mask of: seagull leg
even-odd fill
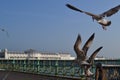
[[[107,30],[106,26],[103,26],[101,27],[105,30]]]

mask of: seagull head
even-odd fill
[[[111,25],[111,21],[108,21],[107,25],[109,25],[107,26]]]

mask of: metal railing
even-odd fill
[[[75,77],[81,79],[81,78],[85,78],[84,71],[81,67],[76,64],[74,66],[70,65],[72,64],[73,60],[11,60],[3,59],[1,60],[0,61],[0,70],[5,70],[14,71],[23,72],[30,73],[39,74],[53,76],[69,77],[73,78]],[[116,64],[112,65],[108,65],[107,62],[105,60],[105,62],[107,65],[103,65],[103,67],[102,65],[104,73],[105,77],[104,75],[104,80],[120,80],[120,68],[119,63],[117,66]],[[91,70],[94,74],[96,71],[96,67],[94,64],[91,69]],[[94,80],[95,76],[96,75],[94,75],[92,80]],[[104,62],[100,62],[102,63],[104,63]],[[97,61],[99,62],[101,61]],[[97,63],[96,61],[95,63]]]

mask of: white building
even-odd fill
[[[68,53],[47,53],[43,52],[45,53],[41,52],[31,49],[21,52],[19,51],[9,51],[6,49],[3,50],[1,50],[0,53],[0,58],[3,59],[34,59],[35,61],[35,59],[39,60],[37,59],[42,60],[72,60],[76,58],[74,57],[73,57]]]

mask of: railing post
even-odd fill
[[[51,60],[49,60],[49,74],[51,74]]]
[[[58,73],[58,60],[56,60],[55,67],[55,75],[59,74]]]
[[[75,70],[74,66],[72,66],[72,70],[71,74],[72,78],[75,74]]]
[[[37,73],[39,73],[39,69],[40,65],[39,60],[37,60]]]
[[[26,72],[26,60],[23,60],[23,71]]]
[[[63,64],[63,76],[67,75],[66,74],[65,68],[66,64],[64,63],[66,63],[64,59]]]
[[[12,65],[12,71],[14,71],[15,67],[15,60],[13,58]]]
[[[32,71],[34,74],[35,70],[35,60],[32,60],[32,65],[31,63],[32,67]]]
[[[43,70],[45,74],[45,68],[46,68],[45,64],[45,60],[43,60]]]

